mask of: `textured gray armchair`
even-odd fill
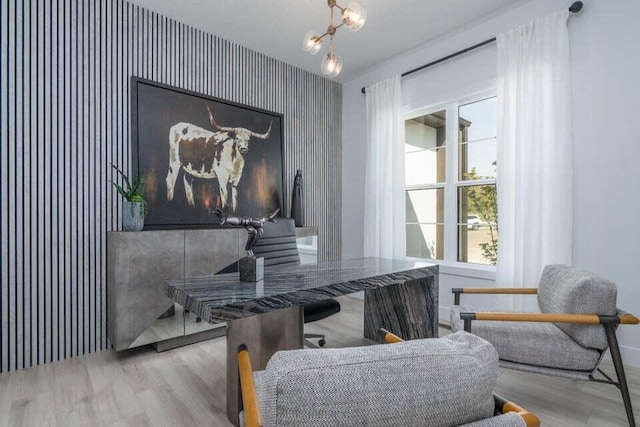
[[[251,372],[250,349],[240,345],[238,357],[244,410],[241,416],[241,424],[249,427],[322,426],[330,427],[371,426],[384,427],[407,426],[458,426],[473,427],[508,426],[533,427],[539,425],[537,418],[516,405],[493,395],[492,391],[498,375],[498,357],[494,348],[484,340],[466,332],[461,332],[438,339],[428,339],[365,347],[317,350],[294,350],[278,352],[272,357],[264,371]]]
[[[499,354],[500,366],[523,371],[612,384],[620,388],[630,426],[636,426],[616,332],[619,324],[639,324],[639,319],[616,308],[617,287],[610,281],[565,265],[549,265],[543,270],[538,288],[484,288],[454,289],[454,307],[451,311],[451,331],[465,330],[483,338],[492,343]],[[462,294],[536,294],[540,313],[499,312],[493,309],[479,309],[460,305],[460,296]],[[607,347],[610,351],[616,372],[616,382],[598,368]],[[601,373],[605,379],[595,378],[596,371]]]

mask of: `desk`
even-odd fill
[[[240,282],[237,273],[166,282],[166,294],[187,309],[211,323],[228,322],[227,339],[227,416],[237,426],[240,401],[238,381],[237,349],[240,344],[246,344],[250,350],[252,365],[255,370],[264,369],[270,357],[277,351],[303,348],[303,304],[359,292],[365,290],[364,337],[378,341],[377,329],[384,328],[406,339],[438,337],[438,266],[433,264],[372,258],[322,263],[315,265],[290,265],[265,268],[265,279],[257,283]]]

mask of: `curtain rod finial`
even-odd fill
[[[580,12],[583,8],[584,5],[582,1],[576,1],[570,6],[569,11],[572,13],[576,13]]]

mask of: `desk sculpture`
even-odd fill
[[[267,215],[258,219],[250,218],[241,218],[228,216],[228,208],[224,210],[217,208],[213,211],[220,219],[222,225],[226,224],[236,227],[243,227],[247,230],[248,236],[247,242],[244,249],[247,251],[247,256],[238,260],[238,265],[240,276],[240,280],[244,282],[257,282],[263,280],[264,274],[264,258],[255,256],[253,249],[263,234],[264,222],[276,222],[275,218],[279,211],[279,208]]]

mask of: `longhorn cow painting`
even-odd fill
[[[218,219],[214,212],[216,208],[225,209],[237,216],[259,216],[283,206],[282,126],[283,116],[249,107],[137,78],[132,78],[132,161],[145,182],[144,197],[148,204],[148,214],[145,220],[145,229],[198,228],[217,226]]]

